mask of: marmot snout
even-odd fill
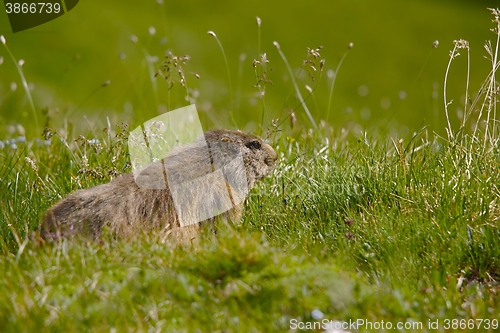
[[[154,177],[160,181],[168,181],[166,189],[150,189],[139,186],[133,173],[124,174],[105,184],[86,189],[76,191],[57,203],[48,210],[40,227],[40,235],[46,239],[52,239],[79,234],[83,234],[98,239],[105,225],[116,235],[127,235],[142,230],[165,229],[175,231],[175,238],[191,239],[197,236],[199,223],[182,227],[182,219],[194,221],[205,213],[207,206],[222,207],[220,201],[222,197],[229,198],[230,208],[221,214],[222,218],[238,222],[242,213],[244,196],[254,186],[256,182],[272,172],[276,162],[277,155],[274,149],[260,138],[237,131],[221,130],[214,130],[205,133],[197,142],[172,150],[165,159],[150,166],[139,177]],[[176,211],[175,182],[182,177],[192,179],[205,179],[183,194],[190,201],[183,204],[187,207],[181,211]],[[235,152],[243,160],[242,167],[233,169],[223,177],[224,181],[215,182],[209,177],[217,169],[224,167],[216,163],[235,156]],[[239,179],[246,179],[246,186],[236,186],[230,178]],[[205,164],[201,162],[206,155],[208,146],[210,164]],[[207,145],[202,149],[200,143],[204,139]],[[214,221],[215,217],[208,217],[206,221]]]

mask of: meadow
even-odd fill
[[[357,76],[356,70],[349,64],[359,44],[343,41],[335,67],[325,61],[325,50],[316,46],[305,49],[298,59],[286,51],[292,42],[271,44],[266,56],[259,41],[254,61],[246,60],[245,79],[231,61],[235,54],[215,28],[208,37],[220,63],[218,79],[204,79],[206,73],[193,73],[191,67],[212,69],[210,63],[196,67],[201,54],[195,52],[188,58],[173,51],[152,62],[154,42],[143,44],[141,35],[128,41],[139,53],[123,59],[140,59],[140,66],[121,68],[134,87],[125,84],[108,96],[103,93],[117,82],[101,81],[89,92],[67,93],[65,85],[57,86],[63,97],[43,96],[60,77],[48,73],[44,87],[24,90],[22,85],[3,97],[0,151],[0,331],[5,332],[308,332],[335,332],[325,327],[346,324],[341,331],[364,332],[421,332],[498,331],[500,264],[500,152],[499,147],[500,129],[497,123],[500,10],[489,11],[482,30],[496,29],[485,49],[456,38],[439,61],[439,99],[433,97],[433,71],[427,67],[442,45],[430,45],[407,81],[407,97],[378,116],[375,108],[383,109],[378,93],[368,84],[374,100],[348,101],[365,94],[358,84],[340,80],[343,76]],[[132,239],[120,239],[109,233],[99,243],[82,238],[38,245],[30,237],[49,206],[70,192],[109,181],[118,174],[131,171],[126,138],[133,127],[157,113],[190,103],[198,104],[204,127],[239,127],[267,138],[280,156],[275,171],[250,192],[241,225],[220,227],[217,240],[206,239],[196,246],[169,246],[159,234],[139,234]],[[12,64],[6,75],[19,63],[15,40],[6,34],[1,56]],[[471,52],[482,52],[487,59],[484,71],[466,65]],[[258,40],[268,38],[262,31],[267,20],[253,22]],[[415,110],[437,118],[406,117],[404,111]],[[75,91],[78,65],[76,69],[65,80]],[[341,113],[342,109],[357,102],[352,113]],[[16,117],[6,113],[9,107],[20,111]],[[418,84],[430,94],[416,94]],[[399,97],[400,89],[393,85],[391,93]],[[375,105],[368,114],[363,105]],[[25,79],[25,69],[15,74]],[[38,106],[50,105],[41,112]]]

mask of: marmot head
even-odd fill
[[[277,155],[274,149],[268,144],[258,137],[253,135],[243,133],[238,131],[222,130],[213,130],[205,133],[205,139],[208,145],[213,145],[213,143],[231,143],[235,144],[234,147],[237,147],[242,155],[245,166],[249,188],[252,188],[256,182],[272,172],[274,168],[277,159]]]

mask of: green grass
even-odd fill
[[[83,241],[64,241],[59,244],[39,246],[30,242],[25,231],[35,229],[42,214],[49,204],[71,190],[105,181],[115,169],[122,171],[126,161],[122,139],[101,135],[102,149],[95,150],[82,141],[71,150],[55,135],[51,146],[31,146],[2,160],[1,240],[2,252],[0,259],[0,326],[4,332],[41,331],[120,331],[267,332],[288,330],[292,319],[314,322],[310,313],[318,308],[328,320],[410,321],[425,322],[429,320],[495,318],[500,316],[498,291],[500,251],[499,209],[500,153],[497,148],[485,154],[456,144],[427,140],[424,129],[411,140],[401,140],[393,145],[370,143],[369,138],[343,137],[324,126],[317,132],[289,134],[274,142],[280,156],[277,170],[250,194],[242,226],[221,233],[217,243],[204,242],[199,248],[170,248],[154,235],[140,235],[134,240],[118,240],[107,236],[102,244]],[[36,162],[39,178],[24,156],[30,156]],[[118,159],[114,165],[106,165],[108,151]],[[80,154],[86,150],[88,161],[85,169]],[[472,153],[472,163],[466,164],[465,153]]]
[[[305,117],[292,127],[288,114],[272,121],[267,133],[279,156],[275,171],[251,190],[241,225],[221,228],[216,241],[209,238],[192,247],[173,247],[163,242],[158,234],[140,234],[132,239],[118,239],[107,233],[101,242],[78,239],[43,245],[35,244],[30,237],[49,206],[72,191],[105,182],[120,173],[130,171],[126,142],[128,127],[112,117],[105,129],[90,126],[84,137],[73,131],[71,122],[45,131],[44,137],[12,142],[0,149],[0,332],[261,332],[294,331],[293,323],[321,324],[323,319],[350,322],[362,319],[374,323],[406,324],[405,332],[435,332],[464,331],[473,324],[477,331],[495,332],[499,327],[478,320],[498,320],[500,313],[499,303],[500,261],[500,150],[498,140],[496,81],[486,77],[484,93],[474,96],[462,125],[443,138],[423,127],[412,135],[392,138],[374,132],[363,132],[330,126],[316,118],[318,129],[310,129]],[[1,135],[22,136],[23,129],[19,127]],[[256,80],[264,75],[265,66],[255,70]],[[382,330],[360,325],[359,330],[377,332]],[[441,324],[435,331],[428,325],[437,321]],[[175,89],[187,89],[173,79]],[[269,87],[262,81],[261,92]],[[314,96],[304,102],[314,104]],[[303,112],[300,105],[294,112]]]
[[[497,148],[485,153],[440,140],[427,141],[425,129],[411,140],[400,140],[394,144],[372,143],[369,138],[342,137],[327,126],[315,132],[284,135],[274,143],[280,155],[277,170],[250,194],[242,225],[221,233],[217,243],[205,242],[195,248],[171,248],[154,235],[139,235],[133,240],[105,238],[105,242],[65,241],[60,244],[38,246],[29,241],[25,229],[34,230],[48,205],[69,191],[105,181],[115,168],[121,172],[127,157],[122,153],[123,140],[100,135],[102,149],[96,151],[85,143],[70,149],[55,135],[51,146],[31,146],[2,160],[1,211],[2,253],[0,259],[0,326],[3,332],[42,331],[131,331],[266,332],[288,330],[292,319],[314,322],[310,313],[318,308],[328,320],[364,320],[397,322],[457,319],[496,318],[500,317],[498,289],[500,263],[499,218],[500,153]],[[106,165],[108,153],[118,157],[115,165]],[[85,169],[80,155],[86,148],[88,159]],[[38,167],[36,172],[24,156],[30,156]],[[466,157],[469,152],[474,158],[467,166]]]

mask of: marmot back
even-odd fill
[[[40,235],[46,239],[54,239],[81,234],[98,239],[105,225],[116,235],[131,235],[139,230],[168,229],[174,232],[173,237],[185,241],[197,236],[199,223],[182,227],[182,220],[202,216],[207,205],[217,207],[222,204],[217,201],[229,192],[231,208],[222,214],[223,218],[238,222],[242,213],[244,195],[230,178],[247,180],[246,189],[250,190],[256,182],[270,173],[275,166],[277,155],[273,148],[258,137],[231,130],[213,130],[206,133],[194,143],[177,148],[171,151],[166,158],[142,170],[136,182],[133,173],[124,174],[105,184],[86,189],[76,191],[57,203],[48,210],[40,227]],[[230,175],[222,182],[213,181],[211,175],[222,166],[217,164],[229,162],[236,155],[241,156],[244,168],[233,168]],[[196,186],[182,192],[185,198],[189,198],[181,212],[176,211],[176,184],[186,179],[202,179]],[[167,188],[149,189],[138,185],[145,180],[156,182],[164,182]],[[205,220],[213,222],[214,217]],[[210,163],[203,163],[208,158]],[[205,189],[210,188],[210,195]]]

